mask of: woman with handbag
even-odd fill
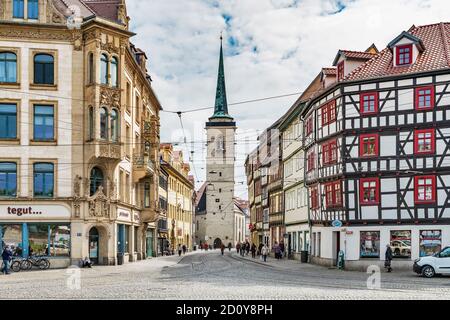
[[[391,266],[391,262],[393,258],[393,253],[391,248],[389,244],[388,243],[386,247],[385,258],[385,268],[387,268],[387,272],[391,272],[392,270]]]

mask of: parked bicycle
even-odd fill
[[[24,260],[20,263],[20,268],[23,270],[31,270],[33,266],[38,268],[42,270],[45,270],[50,268],[50,263],[49,259],[45,256],[40,256],[34,255],[36,256],[31,256],[26,259],[22,259]]]
[[[21,257],[13,257],[10,265],[10,269],[14,272],[19,272],[21,269],[21,264],[24,259]],[[1,264],[1,268],[0,270],[3,270],[4,265],[3,260]]]

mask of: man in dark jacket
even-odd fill
[[[253,243],[251,247],[252,258],[256,258],[256,251],[257,249],[255,244]]]
[[[393,258],[393,253],[391,248],[389,244],[386,246],[385,259],[385,268],[387,268],[387,272],[391,272],[392,270],[391,266],[391,262]]]
[[[9,246],[5,247],[2,253],[2,257],[4,268],[3,266],[2,272],[5,274],[10,274],[9,269],[9,265],[13,254],[9,247],[7,247]]]

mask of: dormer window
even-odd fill
[[[343,80],[345,76],[344,69],[344,61],[340,61],[342,62],[338,63],[337,67],[337,71],[338,81],[339,81]]]
[[[403,45],[396,48],[397,55],[396,56],[396,63],[399,67],[400,66],[408,65],[412,63],[412,53],[413,49],[412,44],[407,44],[409,45]]]

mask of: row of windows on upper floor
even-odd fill
[[[414,156],[435,154],[436,150],[436,130],[433,128],[429,129],[420,129],[414,130]],[[364,134],[359,136],[359,159],[375,158],[379,157],[380,144],[379,141],[380,139],[379,134]],[[335,138],[321,144],[322,154],[322,165],[332,165],[337,163],[337,156],[338,152],[337,145],[337,139]],[[307,154],[307,172],[313,171],[316,167],[316,154],[313,148]]]
[[[56,141],[57,127],[55,123],[56,113],[56,109],[55,105],[39,104],[33,104],[32,110],[33,114],[32,120],[33,136],[33,141]],[[17,104],[13,103],[0,103],[0,140],[13,140],[18,139],[18,127],[19,123],[18,108]],[[120,118],[119,113],[116,109],[112,109],[109,113],[107,108],[103,107],[100,110],[100,139],[109,140],[117,143],[119,139],[119,130]],[[94,110],[91,106],[89,109],[89,138],[93,140],[94,136],[95,121]]]
[[[46,53],[36,53],[33,58],[33,84],[54,85],[55,79],[55,69],[54,65],[55,63],[55,59],[53,55]],[[16,53],[7,51],[8,52],[0,52],[0,83],[18,83],[18,73],[17,62],[18,58]]]
[[[415,88],[414,103],[416,111],[427,111],[432,110],[435,106],[435,91],[434,86],[427,86]],[[373,115],[378,113],[379,109],[379,92],[367,92],[360,94],[360,109],[359,111],[361,116]],[[322,127],[333,123],[337,121],[336,100],[333,100],[320,107],[319,111],[321,118],[321,123]],[[312,134],[314,127],[314,121],[313,114],[312,114],[305,119],[305,136],[307,137]]]
[[[426,175],[422,176],[414,176],[414,201],[416,205],[435,204],[437,200],[436,183],[436,175]],[[373,206],[380,205],[380,178],[377,177],[359,178],[359,203],[363,206]],[[338,180],[323,185],[324,189],[325,201],[326,208],[341,208],[343,205],[342,198],[343,200],[342,181]],[[320,205],[319,189],[318,184],[309,188],[310,202],[310,209],[319,209]]]
[[[44,53],[36,53],[33,58],[33,84],[54,85],[55,83],[55,58],[52,54]],[[0,83],[9,83],[11,84],[18,83],[18,58],[16,53],[11,51],[0,52]],[[100,60],[100,83],[104,85],[110,85],[113,87],[118,87],[119,70],[118,66],[119,62],[118,58],[114,56],[110,57],[106,54],[102,54]],[[89,83],[95,83],[95,74],[94,57],[93,53],[89,53]]]
[[[13,8],[13,18],[20,19],[24,19],[25,17],[28,19],[36,19],[36,21],[39,17],[39,0],[13,0],[12,4]]]

